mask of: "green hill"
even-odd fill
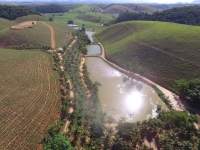
[[[0,47],[11,46],[29,45],[46,45],[50,46],[51,44],[51,36],[49,27],[44,24],[41,22],[37,25],[36,25],[32,28],[26,28],[22,30],[11,30],[8,28],[0,32]],[[57,47],[61,47],[65,45],[70,40],[72,33],[73,29],[69,27],[68,26],[50,22],[45,22],[50,25],[54,28],[56,35],[55,34],[56,37]]]
[[[15,24],[15,22],[11,21],[6,19],[0,18],[0,23],[1,21],[0,26],[0,31],[6,28],[8,28]]]
[[[47,19],[42,16],[36,15],[30,15],[26,16],[20,17],[15,20],[15,22],[19,23],[27,21],[38,21],[36,20],[41,21],[47,21]]]
[[[121,12],[126,12],[126,11],[130,12],[134,12],[134,10],[124,6],[118,5],[111,5],[111,6],[106,8],[103,12],[104,13],[115,14],[119,14]]]
[[[90,22],[98,23],[102,23],[107,22],[111,20],[114,20],[112,16],[112,15],[107,14],[107,15],[101,13],[97,13],[89,12],[89,13],[78,15],[77,18],[78,19]]]
[[[100,12],[103,10],[101,8],[96,5],[83,4],[85,5],[81,5],[78,7],[69,11],[69,12],[73,13],[72,12],[74,13],[77,12],[81,14],[81,13],[92,12]]]
[[[172,23],[161,22],[147,21],[134,21],[130,22],[126,22],[117,24],[109,27],[97,33],[97,38],[102,42],[105,47],[107,56],[125,67],[130,69],[135,72],[143,73],[147,77],[166,87],[171,90],[176,91],[177,89],[175,81],[182,78],[189,79],[200,77],[200,44],[199,40],[200,38],[199,31],[200,33],[200,27],[194,26],[184,25]]]

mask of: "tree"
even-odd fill
[[[68,24],[73,24],[73,20],[68,20]]]
[[[56,135],[53,136],[55,137],[50,138],[47,144],[44,148],[44,150],[73,150],[73,148],[70,143],[64,135],[60,134],[56,134]]]
[[[53,21],[53,18],[51,17],[50,16],[49,21]]]

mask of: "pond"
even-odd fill
[[[107,115],[111,116],[117,121],[123,117],[126,121],[134,122],[141,121],[149,118],[156,117],[157,113],[156,114],[157,105],[160,105],[164,110],[168,110],[167,106],[164,103],[153,89],[153,88],[139,81],[130,78],[109,65],[100,58],[96,57],[86,57],[86,63],[89,74],[89,76],[93,82],[98,81],[101,85],[98,92],[100,101],[102,105],[103,110],[107,113]]]
[[[87,54],[90,55],[94,55],[101,54],[101,49],[99,45],[87,45],[86,47],[88,51]]]

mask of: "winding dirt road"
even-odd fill
[[[55,36],[55,32],[53,28],[49,25],[47,23],[43,22],[43,24],[44,24],[50,28],[51,34],[51,46],[54,50],[56,47],[56,43]]]

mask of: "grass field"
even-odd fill
[[[26,16],[20,17],[15,20],[15,22],[19,23],[27,21],[49,21],[47,19],[42,16],[36,15],[30,15]]]
[[[35,148],[41,137],[44,133],[45,128],[49,125],[58,120],[59,116],[60,104],[60,90],[57,72],[53,71],[53,60],[50,54],[45,53],[40,51],[21,51],[5,49],[0,49],[0,106],[0,149],[25,150],[35,149]]]
[[[2,31],[3,30],[10,27],[16,23],[12,21],[6,19],[0,18],[0,23],[1,21],[0,26],[0,34]]]
[[[13,26],[11,25],[16,25],[19,23],[14,23],[10,21],[3,19],[1,21],[0,29],[2,29],[0,32],[0,47],[9,46],[18,46],[26,44],[27,45],[45,45],[50,46],[51,44],[51,40],[50,38],[51,36],[49,27],[40,22],[41,23],[39,23],[31,28],[26,28],[22,30],[10,30],[9,27]],[[46,21],[46,23],[51,25],[54,29],[56,33],[56,37],[57,47],[63,47],[70,39],[72,35],[73,29],[65,25],[63,25]],[[23,17],[18,20],[19,21],[20,20],[27,21],[31,18],[27,17]],[[33,16],[31,20],[35,17]]]
[[[51,17],[53,17],[54,21],[55,22],[57,23],[66,25],[68,22],[68,20],[73,20],[74,24],[81,26],[84,24],[86,28],[86,30],[96,30],[96,31],[102,28],[105,28],[100,24],[108,22],[115,19],[118,16],[116,15],[112,16],[112,14],[104,14],[102,13],[102,9],[96,5],[80,5],[80,6],[74,9],[73,9],[66,13],[62,13],[44,14],[43,16],[47,19]]]
[[[67,44],[67,43],[72,37],[72,33],[74,30],[74,29],[65,25],[60,24],[52,22],[45,22],[48,24],[55,30],[56,42],[56,47],[62,47]]]
[[[41,44],[42,45],[50,45],[50,29],[45,25],[41,23],[40,23],[32,28],[28,28],[21,30],[13,30],[7,29],[2,32],[0,32],[0,44],[1,48],[3,46],[17,45],[28,44],[34,45],[36,43],[37,45]]]
[[[176,92],[177,89],[175,81],[179,79],[190,79],[200,77],[200,41],[199,43],[200,35],[198,34],[200,31],[200,27],[194,26],[183,25],[171,23],[146,21],[132,21],[118,24],[111,26],[97,33],[98,39],[102,42],[105,47],[107,56],[120,63],[125,67],[138,72],[143,72],[147,77],[168,88]]]
[[[118,5],[113,5],[109,7],[104,10],[103,13],[115,14],[119,14],[121,12],[126,12],[126,11],[130,12],[134,12],[134,10],[130,8],[124,6]]]

